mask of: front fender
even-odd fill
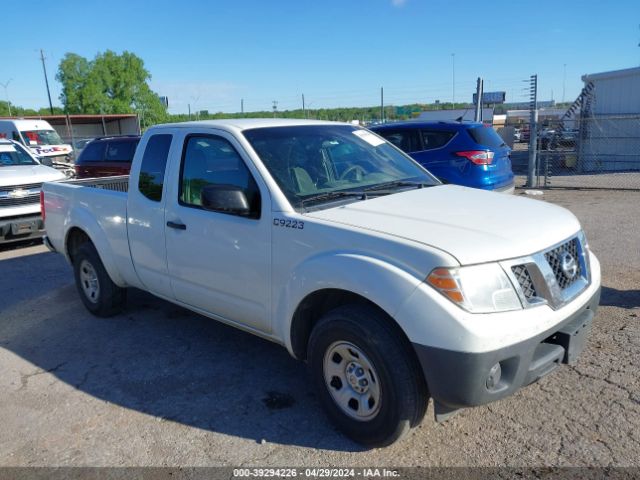
[[[69,262],[71,261],[68,250],[68,235],[73,228],[77,228],[83,231],[90,239],[94,245],[103,264],[112,281],[120,287],[126,287],[127,283],[118,270],[116,262],[116,257],[108,239],[108,234],[91,213],[84,209],[80,208],[72,208],[65,222],[64,251],[65,256]],[[124,234],[124,240],[126,240],[126,234]]]
[[[404,302],[422,281],[404,270],[385,261],[358,253],[342,252],[333,252],[312,257],[297,266],[280,292],[275,304],[274,318],[287,320],[275,323],[274,327],[277,337],[283,339],[287,349],[293,354],[291,338],[291,324],[297,308],[308,295],[319,290],[330,289],[344,290],[362,296],[378,306],[392,317]],[[404,326],[399,322],[403,330]]]

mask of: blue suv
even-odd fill
[[[459,122],[431,122],[409,121],[369,127],[372,131],[383,137],[408,154],[443,182],[500,192],[514,192],[514,177],[511,166],[510,149],[492,127],[481,123]]]

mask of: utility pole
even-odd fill
[[[451,53],[452,61],[452,108],[455,108],[455,53]]]
[[[241,114],[244,114],[244,99],[241,99]]]
[[[303,116],[305,119],[307,118],[305,104],[305,97],[303,92],[302,97],[302,104]]]
[[[51,115],[55,114],[54,113],[52,103],[49,86],[46,68],[45,63],[45,59],[44,54],[42,49],[40,49],[41,57],[42,64],[44,73],[45,81],[47,92],[50,109]]]
[[[538,118],[537,103],[537,75],[532,75],[530,78],[530,121],[529,156],[528,172],[527,183],[527,187],[534,187],[533,181],[536,171],[537,149],[537,122]]]
[[[566,68],[567,64],[565,62],[563,65],[563,74],[562,93],[562,103],[566,102],[565,101],[565,92],[566,74]]]
[[[191,110],[190,103],[188,103],[188,118],[190,122],[191,119]]]
[[[8,89],[7,91],[8,86],[12,80],[12,78],[10,78],[7,82],[3,83],[0,83],[0,85],[2,85],[5,91],[5,97],[6,97],[9,114],[10,118],[12,115],[11,110],[11,106],[8,94]]]
[[[272,101],[273,105],[273,118],[276,118],[277,108],[277,104],[279,103],[275,100]]]
[[[381,123],[384,123],[384,96],[383,87],[381,87],[380,92],[381,97],[380,115]]]

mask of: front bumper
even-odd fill
[[[560,363],[574,363],[581,351],[599,302],[600,288],[593,293],[584,306],[557,325],[529,339],[496,350],[479,353],[472,353],[449,350],[412,343],[420,362],[431,396],[435,400],[436,417],[438,421],[444,420],[458,409],[468,407],[481,405],[501,399],[512,394],[520,388],[536,381],[556,369]],[[490,388],[489,374],[496,364],[500,364],[501,378]]]
[[[0,244],[7,243],[40,237],[44,234],[44,224],[40,215],[28,215],[26,216],[22,216],[0,219]]]

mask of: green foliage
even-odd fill
[[[275,117],[282,118],[304,118],[335,121],[343,121],[347,122],[357,120],[362,123],[377,122],[381,120],[380,106],[371,106],[369,107],[352,107],[309,109],[305,112],[301,109],[278,111]],[[387,105],[384,109],[384,119],[388,121],[405,120],[415,118],[423,111],[456,108],[461,109],[474,107],[470,104],[462,103],[453,104],[449,103],[432,104],[412,104],[400,106]],[[211,113],[203,109],[190,117],[185,114],[170,115],[170,121],[177,122],[192,120],[222,119],[229,118],[272,118],[274,115],[273,111],[262,111],[239,113]]]
[[[144,67],[144,61],[133,53],[125,51],[120,55],[108,49],[105,53],[98,53],[92,61],[73,53],[66,53],[59,66],[56,78],[62,85],[62,92],[60,98],[66,112],[72,114],[115,114],[138,113],[143,127],[167,121],[167,112],[158,95],[151,90],[148,84],[151,75]]]
[[[9,116],[20,117],[29,116],[48,115],[52,114],[49,108],[41,108],[37,110],[25,108],[11,104],[10,108],[11,112],[11,116],[9,113],[9,104],[5,101],[0,101],[0,116]],[[54,107],[54,114],[64,114],[63,108],[58,107]]]

